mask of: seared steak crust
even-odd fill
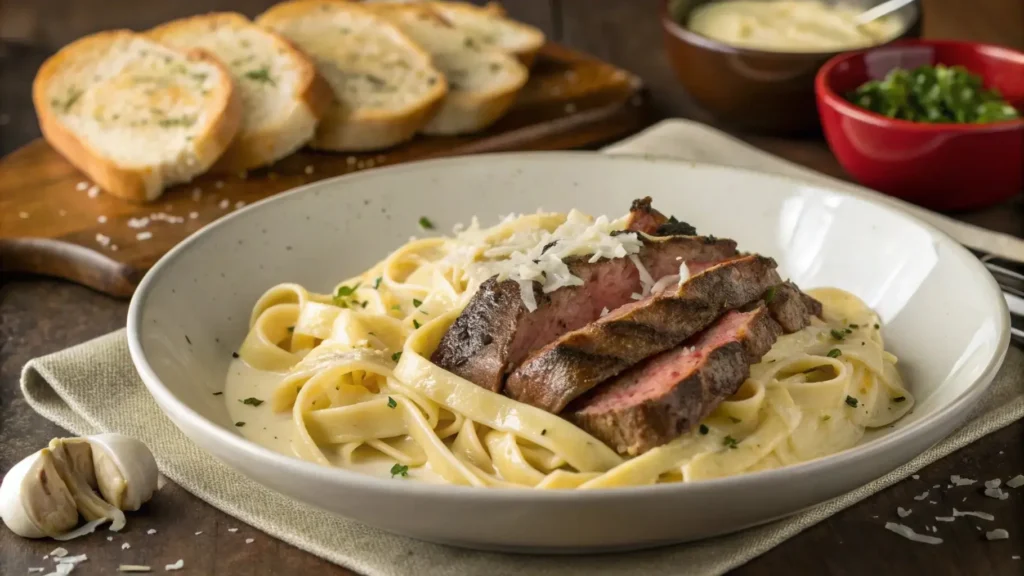
[[[652,200],[650,196],[640,199],[634,200],[631,206],[626,228],[630,231],[642,232],[649,235],[655,235],[659,228],[668,221],[668,218],[652,207]]]
[[[583,286],[565,287],[544,295],[538,284],[533,283],[537,309],[529,313],[521,299],[519,283],[511,280],[498,282],[495,277],[484,282],[442,339],[430,360],[439,366],[494,392],[501,391],[505,376],[531,352],[551,342],[561,335],[598,319],[605,308],[612,310],[632,301],[631,295],[642,290],[639,272],[630,259],[624,258],[587,262],[587,256],[566,259],[569,270],[584,281]],[[644,244],[638,255],[643,265],[655,279],[677,273],[681,262],[686,261],[692,275],[713,264],[736,256],[735,241],[686,236],[648,238],[640,236]]]
[[[557,414],[570,402],[601,382],[611,378],[648,357],[673,348],[710,325],[724,312],[744,306],[761,298],[768,289],[781,283],[774,259],[751,254],[715,265],[693,276],[678,289],[661,293],[641,301],[625,305],[581,328],[569,332],[532,354],[510,375],[505,385],[505,392],[517,400]]]
[[[810,324],[811,316],[822,316],[822,304],[812,297],[802,292],[794,283],[788,281],[776,287],[768,303],[768,308],[772,316],[781,326],[786,333],[791,333],[801,330]]]
[[[782,332],[763,304],[748,312],[729,311],[704,332],[678,347],[653,357],[633,367],[574,402],[570,407],[568,419],[621,453],[635,455],[667,443],[689,430],[711,413],[718,404],[735,393],[749,375],[750,366],[758,361],[771,347]]]

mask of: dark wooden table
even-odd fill
[[[919,479],[902,482],[824,521],[735,571],[743,575],[782,574],[841,574],[1020,575],[1024,571],[1024,495],[1018,490],[1005,502],[982,497],[978,489],[964,488],[944,493],[950,474],[980,479],[1005,478],[1024,472],[1024,422],[1018,422],[922,470]],[[131,516],[127,536],[134,547],[124,552],[100,533],[71,543],[67,548],[90,557],[74,574],[112,574],[121,563],[149,564],[159,573],[164,565],[184,558],[187,575],[352,574],[255,531],[170,484],[141,512]],[[128,304],[71,284],[39,277],[9,276],[0,280],[0,469],[5,471],[27,454],[66,432],[33,413],[18,391],[19,372],[26,361],[123,327]],[[145,28],[169,19],[203,11],[231,9],[254,15],[273,2],[266,0],[181,0],[172,3],[141,0],[0,0],[0,152],[5,155],[39,135],[30,100],[30,82],[40,62],[57,48],[83,34],[114,27]],[[594,54],[640,75],[648,84],[655,107],[661,116],[683,116],[708,121],[674,80],[662,53],[656,0],[510,0],[505,3],[513,15],[543,28],[554,39]],[[986,41],[1024,49],[1024,3],[1020,0],[925,0],[925,36]],[[938,547],[912,543],[883,529],[884,522],[896,519],[896,507],[918,504],[919,514],[928,512],[911,498],[938,483],[937,511],[954,506],[994,513],[1011,540],[988,542],[970,520],[942,526],[947,541]],[[845,176],[822,141],[745,137],[751,144],[833,176]],[[40,559],[56,546],[54,542],[23,540],[0,528],[0,575],[26,574],[28,567],[53,565]],[[958,219],[1024,237],[1024,203],[1019,199],[984,211],[957,214]],[[146,536],[149,527],[159,532]]]

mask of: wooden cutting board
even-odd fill
[[[310,182],[371,168],[430,158],[497,151],[562,149],[584,147],[607,142],[636,131],[650,123],[640,79],[601,60],[549,43],[539,54],[528,83],[511,112],[486,132],[466,137],[420,138],[398,147],[374,154],[335,154],[303,150],[271,166],[245,175],[205,175],[188,184],[169,189],[155,204],[132,204],[98,191],[87,178],[40,138],[0,160],[0,271],[36,273],[64,278],[118,297],[130,296],[147,270],[173,246],[202,227],[244,205]]]

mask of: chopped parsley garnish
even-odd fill
[[[252,406],[257,407],[261,405],[264,401],[260,399],[254,397],[250,397],[243,400],[238,400],[243,404]]]
[[[776,293],[776,287],[772,286],[767,289],[764,295],[763,299],[766,303],[770,303],[774,300]]]
[[[880,325],[877,323],[874,324],[874,329],[880,329]]]
[[[896,403],[901,403],[905,401],[907,397],[903,396],[892,397],[892,401]]]
[[[845,400],[845,403],[851,407],[857,408],[855,407],[857,407],[859,403],[858,399],[851,396],[847,396]]]
[[[388,402],[387,403],[388,407],[393,409],[397,407],[397,403],[393,398],[389,396],[388,398]]]
[[[379,289],[379,287],[382,281],[382,277],[378,276],[375,280],[373,286],[374,289]]]
[[[729,418],[731,422],[736,423],[741,423],[742,421],[741,419],[730,416]]]
[[[333,304],[342,308],[346,308],[353,307],[359,303],[354,299],[354,295],[361,283],[357,282],[354,286],[340,286],[335,294],[332,298]]]
[[[947,66],[937,64],[920,66],[912,70],[898,68],[889,72],[884,79],[867,82],[844,96],[848,101],[860,107],[891,118],[922,123],[987,123],[1019,118],[1021,114],[994,89],[986,89],[981,78],[960,66]]]
[[[397,311],[401,311],[401,306],[397,304],[391,307],[391,309]]]
[[[295,327],[293,326],[291,326],[287,328],[287,331],[290,333],[294,333]]]
[[[60,109],[63,113],[67,113],[80,98],[83,95],[84,91],[71,86],[68,90],[66,99],[62,101],[55,99],[51,101],[51,105]]]
[[[840,340],[840,341],[844,339],[846,335],[844,331],[833,329],[829,332],[833,339]]]
[[[264,67],[262,68],[254,69],[249,71],[244,74],[244,77],[250,80],[269,84],[272,86],[276,87],[276,83],[270,75],[269,67]]]
[[[421,325],[416,319],[413,319],[413,324],[415,329],[419,329]]]
[[[826,414],[821,417],[822,422],[823,421],[827,421],[831,419],[831,416],[827,414]]]
[[[246,423],[243,421],[239,421],[234,424],[237,427],[241,427],[245,426]]]
[[[396,463],[390,470],[391,476],[393,478],[396,476],[408,477],[408,466]]]
[[[399,351],[394,353],[391,357],[393,361],[397,362],[400,360],[402,353],[403,352]]]
[[[223,392],[214,392],[213,394],[214,396],[218,396],[223,395]]]
[[[421,228],[425,230],[431,230],[435,228],[435,227],[431,220],[425,216],[419,218],[418,224]]]
[[[709,245],[712,244],[716,243],[718,239],[713,235],[709,235],[705,237],[704,242],[704,243]]]
[[[546,429],[542,429],[541,434],[542,436],[546,435],[547,431]]]
[[[239,354],[236,352],[232,352],[232,358],[237,359],[239,358]]]
[[[858,326],[860,325],[851,323],[851,324],[848,325],[849,328],[856,329],[860,327]]]
[[[736,449],[739,441],[732,437],[727,435],[723,441],[723,445],[731,449]]]
[[[415,308],[416,307],[420,307],[422,305],[422,301],[417,299],[413,299],[412,302]]]
[[[829,350],[826,356],[830,358],[838,358],[842,353],[838,348],[834,348],[830,350]]]
[[[702,435],[707,435],[709,431],[709,428],[704,424],[700,424],[699,429],[699,433]]]
[[[163,128],[176,127],[191,127],[196,121],[196,116],[181,116],[179,117],[163,118],[157,121],[158,126]]]

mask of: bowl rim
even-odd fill
[[[598,501],[609,499],[638,499],[667,495],[682,490],[697,496],[714,494],[721,489],[741,490],[762,487],[764,483],[783,482],[820,475],[830,469],[854,466],[871,459],[909,438],[925,436],[951,421],[960,422],[968,410],[990,386],[1006,355],[1010,340],[1008,307],[995,280],[969,251],[943,232],[912,215],[873,199],[856,197],[840,189],[790,176],[712,163],[629,155],[610,155],[581,151],[554,152],[506,152],[432,159],[339,176],[304,185],[253,203],[202,228],[171,249],[144,276],[130,302],[127,317],[127,337],[130,355],[139,376],[161,409],[180,430],[176,420],[184,420],[210,442],[268,469],[274,469],[283,474],[312,478],[387,496],[408,496],[463,500],[467,499],[505,502]],[[380,478],[341,468],[324,466],[271,450],[207,419],[174,395],[160,379],[143,350],[141,333],[145,328],[142,317],[154,287],[166,268],[192,248],[201,244],[212,231],[253,210],[294,197],[363,180],[439,167],[457,170],[460,164],[484,161],[522,163],[544,161],[558,163],[588,161],[634,163],[667,163],[691,169],[741,173],[807,187],[869,203],[923,229],[979,275],[1000,312],[998,341],[985,367],[962,392],[931,415],[868,442],[822,458],[780,468],[690,483],[675,483],[587,490],[537,490],[529,488],[481,489],[468,486],[414,482],[385,482]]]
[[[684,43],[698,47],[705,50],[731,55],[760,57],[787,60],[825,60],[848,52],[848,50],[816,51],[779,51],[737,46],[702,35],[692,31],[682,24],[676,21],[669,13],[668,6],[669,0],[661,0],[661,18],[663,29]],[[898,35],[886,42],[872,47],[885,46],[908,38],[908,34],[922,22],[922,0],[915,0],[907,6],[914,6],[914,17],[908,21]]]
[[[1024,131],[1024,113],[1020,118],[980,124],[960,123],[953,124],[916,122],[888,117],[860,107],[848,101],[833,89],[828,79],[833,70],[841,65],[858,58],[862,59],[874,52],[884,50],[896,50],[920,46],[944,46],[967,50],[973,50],[986,55],[991,51],[1019,60],[1024,64],[1024,53],[1008,47],[989,43],[951,40],[917,39],[905,38],[890,43],[861,50],[839,53],[823,64],[815,76],[815,91],[821,101],[844,116],[881,128],[895,129],[926,134],[976,134],[997,133],[1020,130]]]

